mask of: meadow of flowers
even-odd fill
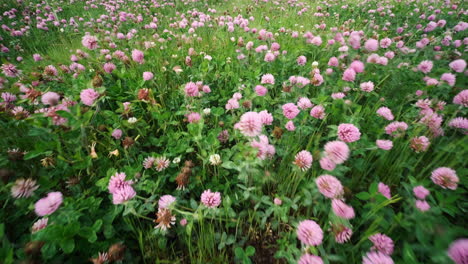
[[[230,0],[8,0],[0,2],[0,263],[297,263],[301,264],[344,263],[382,264],[403,263],[468,263],[468,197],[467,193],[468,155],[468,6],[464,0]]]

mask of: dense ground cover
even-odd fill
[[[271,1],[234,0],[230,1],[46,0],[9,0],[0,2],[0,202],[0,263],[287,263],[354,263],[377,264],[404,263],[468,263],[467,196],[468,121],[467,58],[468,33],[467,10],[462,1]]]

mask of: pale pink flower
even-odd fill
[[[149,81],[149,80],[153,79],[154,75],[153,73],[149,72],[143,72],[143,78],[145,81]]]
[[[144,53],[142,51],[135,49],[133,50],[132,51],[132,59],[136,62],[140,64],[143,64],[144,62]]]
[[[176,202],[176,197],[175,197],[171,195],[164,195],[162,196],[161,196],[158,202],[158,207],[164,209],[168,209],[172,204]]]
[[[218,192],[213,192],[209,189],[203,192],[201,196],[201,201],[205,206],[209,208],[213,208],[218,207],[221,203],[221,194]]]
[[[445,73],[441,75],[440,80],[443,81],[448,82],[446,83],[450,86],[454,86],[456,82],[456,76],[454,74],[450,73]]]
[[[350,206],[344,203],[342,200],[338,199],[332,199],[332,207],[333,211],[335,214],[337,216],[344,219],[351,219],[355,217],[355,213],[353,208]]]
[[[354,70],[356,73],[360,73],[364,72],[365,67],[364,63],[358,60],[356,60],[352,62],[349,66],[349,68]]]
[[[297,64],[301,66],[305,65],[307,61],[307,58],[304,56],[299,56],[297,59]]]
[[[394,121],[385,127],[385,133],[394,137],[398,137],[402,135],[408,129],[408,125],[404,122],[402,122]]]
[[[275,79],[273,75],[271,74],[264,74],[261,78],[261,84],[275,84]]]
[[[299,113],[300,111],[297,106],[293,103],[287,103],[282,106],[283,114],[286,118],[290,119],[294,119]]]
[[[285,124],[285,128],[289,131],[295,131],[296,128],[293,122],[294,121],[289,121]]]
[[[386,119],[390,121],[394,119],[394,117],[391,111],[388,107],[381,107],[375,112],[380,116],[381,116]]]
[[[372,51],[377,51],[379,47],[379,44],[377,40],[373,39],[369,39],[365,42],[364,46],[366,50],[370,51],[374,52]]]
[[[99,98],[99,93],[94,90],[95,89],[90,88],[89,89],[85,89],[81,91],[80,96],[82,103],[88,106],[92,106],[96,99]]]
[[[31,233],[33,233],[33,234],[47,227],[48,223],[48,218],[41,218],[34,223],[32,227]]]
[[[252,137],[256,136],[260,134],[262,130],[262,119],[260,115],[258,113],[254,112],[247,112],[242,115],[239,122],[235,124],[235,128],[240,130],[241,133],[245,136]]]
[[[274,146],[270,144],[269,143],[268,137],[264,135],[261,135],[258,137],[260,141],[254,140],[250,143],[252,147],[257,149],[258,150],[257,155],[258,158],[262,160],[274,156],[274,155],[276,151]]]
[[[324,119],[325,117],[325,109],[324,107],[320,105],[316,105],[311,109],[310,114],[313,117],[319,119]]]
[[[350,152],[349,148],[346,143],[345,143],[341,141],[332,141],[325,144],[324,149],[326,155],[330,160],[336,164],[341,164],[345,162],[349,157]]]
[[[278,198],[274,198],[274,204],[277,205],[281,205],[282,204],[282,200]]]
[[[456,72],[460,73],[463,72],[466,67],[467,64],[465,60],[461,59],[460,59],[452,61],[449,65],[449,67]]]
[[[353,142],[354,142],[360,139],[361,134],[358,128],[352,124],[343,123],[338,126],[338,132],[337,130],[338,136],[338,138],[343,141],[348,143]]]
[[[297,106],[303,110],[310,108],[312,108],[313,105],[309,99],[305,97],[301,97],[301,99],[300,97],[297,103]]]
[[[367,82],[365,82],[360,84],[360,87],[362,91],[367,92],[372,92],[374,89],[374,83],[371,81]]]
[[[432,70],[433,66],[433,62],[428,60],[425,60],[421,62],[417,67],[418,70],[426,74],[430,72]]]
[[[319,162],[322,169],[329,171],[333,171],[336,167],[336,165],[331,159],[326,156],[325,156],[321,158]]]
[[[356,72],[353,69],[349,68],[348,69],[347,68],[343,74],[342,80],[352,82],[354,81],[356,76]]]
[[[335,240],[337,243],[342,244],[348,241],[351,237],[353,233],[351,229],[347,227],[343,227],[343,229],[335,234]]]
[[[41,98],[41,102],[46,105],[49,105],[54,106],[58,104],[60,99],[60,95],[54,92],[47,92],[43,94]]]
[[[194,97],[199,96],[199,90],[197,84],[193,83],[195,82],[190,82],[185,85],[185,93],[187,96]]]
[[[316,246],[321,244],[323,239],[323,232],[319,225],[314,221],[312,220],[304,220],[299,223],[296,233],[299,240],[304,244],[308,246]]]
[[[136,194],[136,193],[133,188],[129,185],[125,185],[120,188],[117,189],[113,195],[113,204],[120,204],[124,203],[129,200],[133,198]]]
[[[318,256],[313,255],[306,253],[301,256],[302,257],[298,260],[298,264],[323,264],[323,260]]]
[[[145,158],[143,162],[143,166],[145,169],[149,169],[153,167],[154,166],[155,158],[153,157],[149,157]]]
[[[392,149],[393,145],[393,142],[390,140],[376,140],[376,143],[377,147],[383,150],[388,150]]]
[[[56,211],[62,203],[63,201],[63,197],[61,192],[51,192],[47,194],[47,196],[39,200],[35,203],[35,211],[38,216],[42,216],[49,215]]]
[[[381,182],[379,182],[378,187],[378,192],[382,194],[382,195],[388,199],[391,199],[391,192],[389,186]]]
[[[296,154],[294,164],[298,166],[300,169],[304,171],[309,169],[311,166],[313,159],[313,158],[310,152],[306,150],[303,150]]]
[[[453,99],[453,103],[459,105],[463,106],[464,107],[468,107],[468,89],[465,89],[456,95]]]
[[[384,234],[377,233],[369,237],[369,240],[374,244],[371,250],[375,250],[385,254],[390,256],[393,252],[394,248],[394,244],[392,239]]]
[[[447,167],[441,167],[434,170],[431,175],[431,179],[434,183],[438,185],[444,189],[447,189],[456,190],[459,180],[458,176],[456,174],[455,170],[452,169]]]
[[[96,37],[95,36],[85,35],[82,39],[82,45],[89,49],[93,50],[98,48],[98,41]]]
[[[362,264],[394,264],[394,263],[390,256],[380,252],[368,252],[366,256],[363,257],[363,261]]]
[[[414,186],[413,191],[414,195],[419,199],[424,200],[430,193],[431,192],[424,187],[420,185],[415,187]]]
[[[453,242],[450,246],[447,253],[450,258],[456,263],[454,264],[466,264],[468,260],[468,239],[464,238],[462,238]]]
[[[255,91],[258,96],[262,96],[266,95],[267,91],[268,91],[267,88],[261,85],[257,85],[255,88]]]
[[[419,136],[421,137],[415,137],[411,139],[410,146],[414,151],[418,153],[421,152],[425,152],[428,148],[430,144],[430,142],[428,138],[424,136]]]
[[[416,200],[415,202],[415,206],[419,211],[424,212],[428,211],[431,207],[430,206],[427,202],[428,201],[422,200]]]
[[[342,196],[344,192],[343,187],[341,183],[336,177],[329,175],[325,174],[318,177],[315,181],[320,192],[321,193],[326,197],[331,199],[336,198]]]
[[[267,113],[269,112],[266,110],[262,110],[264,111],[260,111],[259,114],[260,117],[263,125],[271,125],[273,121],[273,117],[271,113]]]

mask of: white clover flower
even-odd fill
[[[207,55],[203,58],[210,61],[212,60],[212,57],[209,55]]]
[[[203,108],[203,113],[206,115],[210,115],[211,111],[211,109],[209,108],[205,108],[204,110]]]
[[[312,67],[318,67],[319,63],[317,61],[313,61],[315,62],[312,62]]]
[[[217,165],[221,164],[222,160],[221,162],[221,158],[220,155],[216,154],[211,155],[209,158],[209,162],[210,160],[211,165],[217,166]]]
[[[132,117],[128,119],[128,122],[131,124],[133,124],[137,122],[138,121],[137,118],[133,117]]]
[[[177,157],[173,159],[172,163],[176,164],[180,163],[181,160],[180,157]]]

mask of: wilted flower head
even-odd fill
[[[161,208],[161,206],[158,210],[157,217],[158,218],[154,221],[159,224],[154,228],[158,228],[162,230],[166,230],[172,226],[170,225],[174,225],[176,220],[176,217],[172,215],[170,210],[166,208]]]
[[[170,162],[166,157],[162,156],[155,159],[154,164],[155,168],[157,171],[161,171],[169,167],[170,163]]]
[[[296,233],[299,240],[303,243],[308,246],[316,246],[321,244],[322,242],[323,236],[323,232],[319,225],[314,221],[312,220],[304,220],[299,223]]]
[[[24,179],[20,178],[22,179],[17,179],[11,190],[11,193],[14,198],[27,198],[33,195],[34,191],[40,186],[36,185],[36,181],[32,179]]]

